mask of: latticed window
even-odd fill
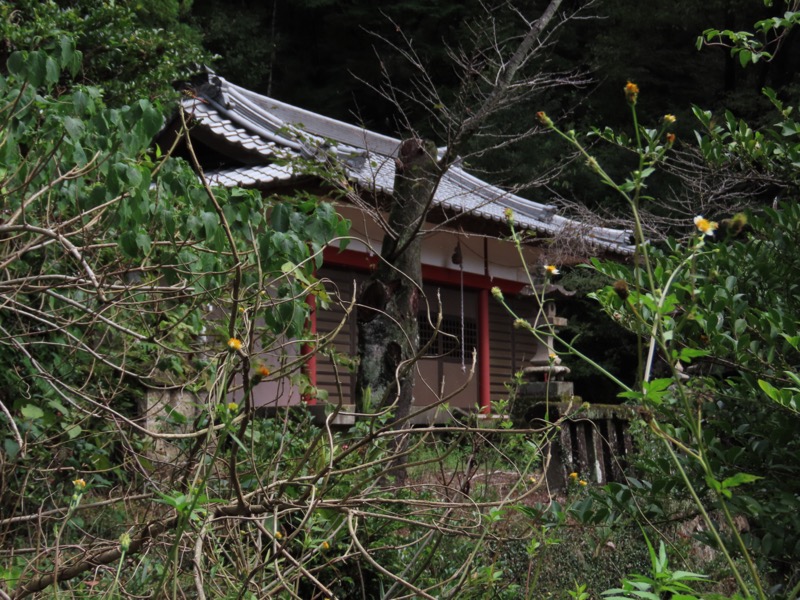
[[[438,334],[425,353],[425,357],[440,357],[448,361],[457,362],[462,361],[462,350],[465,360],[471,360],[472,351],[477,347],[478,340],[477,335],[477,324],[474,318],[455,316],[444,316],[442,320]],[[434,336],[434,328],[425,314],[420,314],[418,318],[420,338],[420,347],[424,347]],[[462,320],[463,322],[463,345],[462,342]]]

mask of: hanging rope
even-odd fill
[[[460,333],[461,367],[462,372],[466,372],[466,364],[465,333],[464,280],[463,256],[459,240],[452,256],[452,262],[460,266],[460,325],[461,329]]]
[[[465,329],[464,286],[464,276],[463,261],[460,267],[460,295],[461,339],[461,367],[462,373],[466,373],[465,344]]]

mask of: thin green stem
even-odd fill
[[[662,440],[686,487],[693,499],[707,527],[718,547],[724,556],[741,591],[749,598],[752,596],[734,561],[717,530],[706,509],[684,469],[678,457],[672,447],[670,441],[663,437],[659,436]],[[759,588],[760,593],[759,596],[763,600],[767,600]]]

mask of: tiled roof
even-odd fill
[[[334,156],[346,170],[348,177],[363,187],[391,194],[393,188],[395,173],[395,159],[401,140],[310,112],[255,93],[215,76],[213,93],[204,94],[202,85],[195,97],[183,99],[184,109],[198,125],[224,143],[238,146],[256,162],[263,160],[263,164],[209,172],[207,176],[212,183],[225,186],[258,187],[297,176],[291,165],[291,157],[329,159]],[[441,180],[434,197],[435,203],[450,211],[469,214],[489,220],[504,221],[506,209],[512,209],[516,226],[553,236],[567,232],[571,235],[578,235],[597,248],[620,254],[632,254],[631,231],[591,226],[557,215],[554,207],[524,199],[474,177],[457,164],[450,167]]]

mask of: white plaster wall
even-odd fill
[[[528,280],[523,265],[523,259],[511,241],[440,228],[426,223],[422,257],[423,264],[450,269],[459,269],[452,262],[452,256],[456,245],[460,240],[462,251],[464,272],[482,275],[486,275],[485,254],[488,249],[488,275],[493,278],[505,279],[527,284]],[[365,211],[349,204],[337,204],[337,212],[352,221],[351,234],[354,239],[347,248],[350,250],[376,254],[380,253],[383,230]],[[523,249],[524,260],[534,277],[540,275],[543,264],[540,250],[527,247]]]

